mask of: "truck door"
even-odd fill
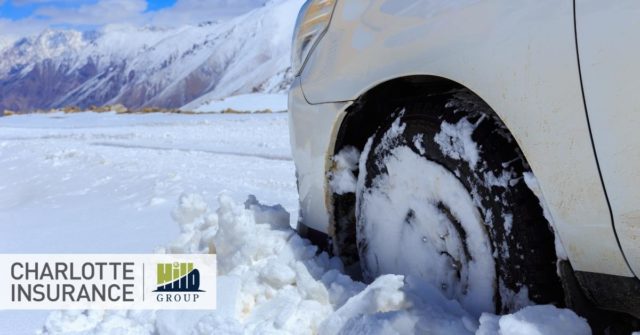
[[[617,0],[613,1],[591,0],[575,0],[575,6],[578,49],[585,101],[595,148],[613,216],[616,233],[621,247],[630,266],[636,275],[640,275],[640,0]]]

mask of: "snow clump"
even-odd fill
[[[457,160],[465,160],[473,171],[479,160],[479,149],[476,143],[472,138],[472,135],[476,128],[476,126],[468,121],[467,118],[463,118],[455,124],[443,122],[441,126],[441,131],[435,135],[434,140],[440,147],[442,153],[451,158]]]
[[[334,156],[334,160],[335,166],[330,176],[330,186],[333,192],[340,195],[351,193],[355,193],[356,189],[357,179],[354,172],[357,171],[361,152],[356,148],[352,146],[347,146],[341,150],[338,154]]]

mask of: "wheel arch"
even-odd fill
[[[369,90],[358,99],[346,110],[338,128],[332,155],[338,154],[343,148],[351,146],[363,151],[370,137],[378,131],[379,126],[388,125],[397,113],[406,105],[438,102],[439,106],[449,106],[445,108],[450,114],[433,114],[437,115],[448,115],[444,120],[468,116],[471,123],[480,122],[486,118],[493,121],[486,122],[479,139],[486,139],[482,146],[490,153],[495,152],[497,155],[492,166],[509,166],[512,162],[517,160],[524,171],[531,171],[531,167],[514,136],[495,110],[483,98],[467,87],[450,79],[433,76],[410,76],[397,78],[378,85]],[[358,243],[356,229],[356,193],[335,192],[327,186],[334,253],[341,257],[348,268],[352,266],[351,275],[357,275],[358,261]],[[542,254],[553,252],[554,240],[553,230],[549,226],[541,229],[550,230],[544,235],[537,224],[528,229],[541,233],[540,241],[524,246],[528,250],[538,250]],[[527,201],[527,205],[513,214],[519,217],[529,217],[526,213],[542,218],[544,204],[537,205],[540,198],[530,195]],[[493,242],[494,251],[503,254],[505,245],[509,244],[509,248],[516,248],[514,241],[523,241],[517,238],[506,241],[502,236]],[[496,217],[495,207],[490,207],[483,201],[481,213],[485,218]],[[330,185],[334,169],[338,168],[337,164],[330,164],[328,175]],[[491,228],[501,236],[507,228]],[[516,287],[512,282],[509,287],[517,294]],[[485,167],[477,172],[486,176]],[[504,309],[510,302],[505,300]],[[491,168],[488,173],[496,172]],[[525,231],[519,228],[520,234]],[[462,101],[462,105],[456,105]]]
[[[393,112],[388,108],[389,104],[416,99],[423,99],[431,95],[454,93],[469,94],[480,100],[487,106],[486,112],[507,130],[507,134],[524,157],[527,165],[526,156],[518,142],[515,135],[504,121],[498,111],[472,89],[460,83],[450,79],[433,75],[412,75],[390,79],[374,86],[367,90],[346,109],[335,128],[335,141],[330,149],[327,170],[327,176],[331,175],[336,166],[332,158],[347,146],[352,146],[362,151],[368,140],[378,128]],[[355,250],[342,250],[354,241],[341,241],[341,236],[354,235],[356,231],[348,231],[356,224],[351,221],[341,221],[342,218],[353,214],[342,212],[355,205],[355,196],[348,195],[339,195],[332,192],[331,188],[328,184],[326,188],[328,202],[330,222],[329,230],[333,239],[333,252],[338,255],[351,254],[355,255]],[[357,260],[348,257],[343,259],[347,265]]]
[[[345,114],[337,128],[335,144],[331,153],[333,155],[339,152],[345,145],[354,145],[362,149],[366,143],[366,139],[376,130],[382,120],[388,116],[389,111],[378,108],[383,100],[391,99],[395,101],[421,97],[427,95],[444,93],[454,91],[466,92],[477,97],[494,110],[491,105],[471,89],[462,84],[450,79],[434,75],[410,75],[387,80],[367,89],[345,110]],[[496,112],[498,118],[500,113]],[[364,110],[368,110],[365,115]]]

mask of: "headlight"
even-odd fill
[[[335,6],[337,0],[308,0],[303,6],[298,17],[295,28],[292,52],[292,65],[296,75],[299,74],[311,51],[324,34],[328,28]]]

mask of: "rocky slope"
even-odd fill
[[[238,94],[259,92],[276,93],[286,90],[292,78],[289,59],[291,36],[297,13],[303,0],[275,0],[249,13],[228,21],[203,23],[196,25],[165,29],[150,27],[111,26],[95,32],[46,30],[38,36],[21,39],[9,46],[0,47],[0,110],[15,110],[22,111],[55,108],[73,105],[81,107],[120,103],[132,108],[147,106],[174,108],[183,106],[204,95],[212,99],[219,99]]]

